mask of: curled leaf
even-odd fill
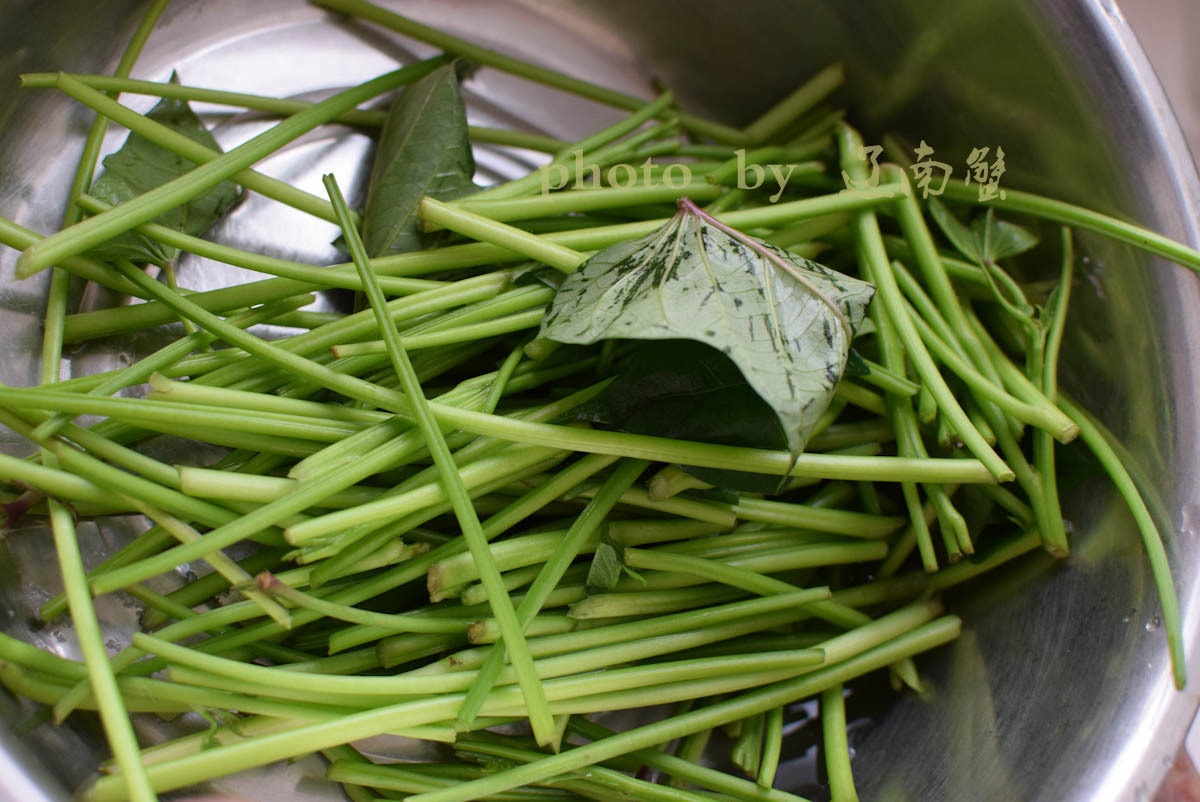
[[[873,286],[731,230],[684,200],[678,213],[658,231],[643,239],[619,243],[596,254],[561,284],[543,321],[540,336],[565,343],[586,344],[613,338],[652,340],[683,339],[702,343],[729,357],[753,390],[776,414],[792,453],[800,452],[843,375],[852,336],[874,294]]]

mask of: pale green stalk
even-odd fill
[[[43,337],[40,370],[40,380],[44,383],[59,379],[69,285],[69,276],[59,267],[53,270],[47,292],[46,310],[43,321]],[[97,115],[90,128],[78,163],[69,196],[70,200],[63,218],[63,226],[71,226],[82,217],[81,210],[74,199],[87,190],[92,182],[96,163],[109,122],[103,115]],[[119,78],[128,76],[147,39],[167,5],[168,0],[154,0],[145,13],[123,53],[114,73]]]
[[[941,411],[953,425],[956,432],[971,452],[1001,481],[1009,481],[1016,477],[1013,471],[986,442],[967,416],[942,377],[903,307],[901,294],[893,276],[877,222],[872,212],[858,212],[854,223],[861,259],[876,287],[878,301],[884,305],[918,375],[934,395]],[[847,125],[839,127],[838,140],[843,167],[854,180],[866,180],[865,158],[861,156],[862,142],[857,133]]]
[[[851,770],[849,749],[846,732],[846,720],[843,685],[837,684],[822,691],[820,709],[824,742],[824,750],[827,773],[832,797],[831,802],[858,802],[858,796],[855,789]]]
[[[88,218],[30,246],[19,257],[15,271],[18,278],[27,278],[67,257],[82,253],[203,193],[258,161],[299,136],[363,102],[426,74],[438,65],[427,62],[403,68],[344,91],[291,117],[213,160],[192,170],[180,177],[154,188],[110,211]]]
[[[121,125],[150,142],[198,165],[208,163],[219,157],[221,152],[205,146],[165,125],[132,110],[64,73],[59,75],[56,82],[57,88],[81,103]],[[229,177],[246,189],[254,191],[323,220],[334,222],[334,213],[328,201],[251,169],[246,169]]]
[[[603,523],[624,492],[634,483],[649,463],[645,460],[627,460],[618,466],[605,481],[603,486],[581,513],[544,563],[542,569],[524,597],[516,612],[519,624],[523,629],[537,616],[550,593],[558,584],[570,564]],[[456,728],[467,730],[479,713],[495,682],[504,663],[504,652],[501,647],[508,642],[502,639],[482,665],[475,683],[469,692],[456,720]],[[491,601],[492,587],[485,584]]]
[[[231,265],[269,274],[297,282],[297,292],[334,287],[361,291],[361,280],[341,266],[319,267],[240,249],[196,237],[157,223],[150,222],[138,225],[133,230],[153,240],[182,251]],[[399,296],[446,286],[446,282],[400,276],[382,276],[377,279],[388,294]],[[84,193],[77,198],[77,203],[85,210],[94,213],[108,212],[114,206]]]
[[[628,752],[628,758],[680,778],[746,802],[809,802],[805,798],[780,790],[763,788],[742,778],[683,759],[654,748],[646,748]],[[615,735],[612,731],[582,717],[572,717],[569,727],[593,741],[598,741]]]
[[[481,566],[481,579],[489,589],[489,603],[503,634],[503,642],[518,678],[532,728],[540,746],[553,742],[555,728],[549,712],[544,690],[533,666],[516,613],[502,583],[499,571],[491,560],[486,538],[462,477],[400,339],[400,335],[386,308],[386,300],[374,279],[362,242],[348,215],[348,209],[333,177],[329,174],[323,180],[338,216],[349,249],[362,279],[369,302],[376,315],[380,332],[389,348],[389,355],[416,419],[416,424],[439,471],[443,491],[448,497],[467,544]]]
[[[409,351],[466,342],[472,342],[538,327],[545,314],[545,308],[538,308],[476,324],[467,324],[443,331],[404,335],[399,340]],[[332,346],[332,351],[338,358],[358,355],[386,353],[386,342],[380,340]]]
[[[842,192],[717,215],[719,220],[735,227],[777,226],[816,216],[878,206],[894,199],[903,187],[893,183],[883,183],[874,189]],[[371,259],[372,269],[380,275],[403,275],[471,267],[518,259],[514,252],[486,243],[469,243],[419,252]],[[153,302],[120,308],[118,316],[108,309],[69,316],[63,333],[67,341],[118,333],[166,323],[174,319],[175,311],[162,303]],[[210,311],[226,311],[313,290],[313,285],[276,278],[189,295],[189,300]],[[580,251],[598,250],[624,240],[646,236],[667,223],[667,218],[546,234],[541,239]],[[17,247],[23,248],[41,239],[36,235],[0,220],[0,239],[10,232]],[[100,269],[88,273],[113,284],[112,272]],[[353,273],[353,265],[334,265],[325,270]],[[127,280],[120,283],[127,295],[132,287]],[[151,297],[134,287],[132,292],[139,297]],[[65,264],[85,266],[77,260],[68,260]]]
[[[422,220],[451,230],[476,240],[489,243],[558,269],[565,273],[573,272],[586,258],[584,254],[525,231],[426,196],[421,199],[418,210]]]
[[[237,107],[287,116],[308,109],[315,103],[289,98],[282,98],[175,84],[99,75],[66,73],[72,78],[92,88],[108,92],[119,92]],[[541,134],[468,125],[468,133],[471,139],[479,143],[504,145],[551,153],[555,153],[568,146],[567,142]],[[380,128],[386,120],[387,111],[380,109],[354,109],[332,118],[331,123]],[[26,73],[19,76],[21,88],[54,88],[59,73]]]
[[[568,190],[531,198],[489,199],[476,199],[472,196],[452,202],[451,206],[500,222],[511,222],[547,216],[604,209],[614,209],[629,205],[668,202],[687,196],[695,201],[714,200],[722,191],[708,184],[690,183],[679,186],[660,184],[627,188],[611,188]],[[440,228],[440,224],[432,224],[429,229]]]
[[[624,563],[632,568],[688,574],[710,581],[714,581],[763,595],[772,595],[780,593],[796,593],[803,590],[792,584],[768,577],[755,571],[725,564],[717,561],[694,556],[643,549],[624,549]]]
[[[908,635],[902,636],[829,668],[779,683],[675,717],[641,727],[519,767],[505,770],[445,791],[420,794],[409,798],[411,802],[462,802],[529,783],[537,782],[636,750],[665,742],[692,732],[717,726],[794,701],[922,650],[945,642],[957,636],[961,624],[956,618],[947,617],[936,622],[919,626]]]
[[[643,106],[646,101],[566,75],[560,72],[504,55],[474,44],[361,0],[316,0],[318,5],[366,19],[403,34],[431,44],[445,51],[520,77],[622,109],[635,110]],[[738,143],[744,139],[743,133],[737,129],[685,114],[680,121],[694,133],[712,138],[723,143]]]
[[[748,142],[757,143],[766,141],[780,133],[809,110],[815,107],[844,82],[844,67],[839,63],[834,63],[814,75],[744,128],[743,132]]]
[[[393,632],[456,633],[466,631],[468,623],[446,619],[433,619],[416,615],[378,613],[329,602],[313,595],[304,593],[284,583],[267,571],[255,579],[260,588],[289,602],[295,606],[312,610],[326,617],[351,623],[377,627]]]
[[[144,382],[155,372],[173,365],[188,354],[213,342],[216,338],[207,333],[196,332],[165,346],[149,356],[122,369],[112,372],[98,384],[86,391],[89,395],[106,396],[125,388]],[[304,295],[296,298],[275,302],[234,316],[228,320],[231,324],[244,328],[270,321],[287,311],[293,310],[312,302],[313,295]],[[33,438],[39,442],[54,435],[74,417],[68,413],[61,413],[39,425],[33,432]]]
[[[781,706],[772,709],[766,713],[764,741],[762,747],[762,758],[758,770],[756,780],[759,786],[763,788],[772,788],[782,752],[783,729],[785,709]]]
[[[99,708],[106,736],[122,771],[132,802],[153,802],[157,798],[140,758],[138,745],[111,668],[89,592],[71,514],[56,501],[50,500],[49,505],[53,536],[75,629],[88,671],[88,677]]]
[[[1200,252],[1140,226],[1072,204],[1021,191],[1006,189],[1004,199],[998,197],[981,202],[978,197],[978,188],[950,178],[946,183],[945,197],[951,200],[1025,214],[1076,228],[1090,231],[1123,242],[1141,250],[1163,257],[1191,270],[1200,272]]]

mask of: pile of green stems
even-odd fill
[[[971,264],[940,246],[904,169],[884,166],[874,187],[847,191],[840,176],[869,181],[861,140],[826,100],[842,81],[840,67],[826,69],[743,130],[678,113],[669,96],[647,103],[501,56],[355,0],[322,1],[481,63],[628,110],[629,117],[574,144],[519,132],[471,129],[477,144],[547,150],[557,165],[659,162],[649,181],[541,194],[538,172],[451,203],[422,202],[425,226],[452,232],[438,249],[367,260],[334,181],[327,201],[250,177],[236,148],[203,168],[342,225],[355,260],[335,267],[300,264],[190,237],[149,221],[189,196],[177,192],[131,212],[85,195],[109,116],[152,139],[157,131],[101,91],[162,95],[293,115],[265,135],[267,153],[319,123],[379,126],[383,114],[354,107],[411,78],[400,73],[314,105],[127,79],[130,67],[164,3],[152,7],[114,77],[29,75],[26,86],[56,86],[98,110],[61,233],[47,238],[0,219],[0,241],[22,251],[22,275],[53,264],[41,385],[0,389],[0,422],[41,448],[27,459],[0,456],[8,512],[49,516],[66,589],[40,608],[43,619],[72,616],[85,660],[77,663],[0,635],[0,682],[44,707],[32,722],[98,708],[115,757],[82,795],[91,802],[142,799],[251,767],[320,751],[352,800],[800,800],[773,786],[789,704],[819,697],[828,780],[835,800],[855,799],[845,726],[845,683],[882,668],[900,685],[922,688],[912,656],[954,639],[961,623],[939,605],[940,592],[1041,547],[1061,557],[1069,550],[1055,483],[1055,446],[1079,438],[1096,454],[1132,510],[1156,576],[1177,676],[1182,677],[1178,614],[1160,537],[1111,437],[1057,389],[1056,369],[1074,262],[1069,231],[1062,228],[1059,290],[1038,310],[999,265]],[[685,194],[725,222],[799,256],[826,258],[876,284],[869,325],[855,343],[866,369],[845,377],[803,455],[624,434],[572,425],[572,413],[603,390],[625,346],[557,347],[532,339],[554,290],[532,277],[538,264],[569,274],[598,249],[655,231]],[[127,263],[102,264],[86,255],[96,240],[80,220],[99,220],[189,253],[273,276],[206,293],[174,290]],[[113,372],[58,380],[62,345],[184,322],[182,338]],[[1126,223],[1012,189],[993,207],[1118,237],[1197,269],[1200,255]],[[141,534],[85,573],[75,534],[80,518],[130,515],[145,523]],[[91,598],[126,593],[144,605],[143,628],[119,654],[105,652]],[[377,766],[349,743],[387,733],[441,744],[444,759]],[[127,714],[202,714],[208,729],[143,749],[134,738]],[[766,496],[713,489],[677,467],[684,464],[779,475],[782,490]],[[796,163],[790,192],[777,203],[736,186],[737,149],[743,164]],[[165,436],[226,447],[214,466],[170,466],[138,447]],[[66,314],[71,274],[145,300],[130,307]],[[589,714],[669,704],[670,713],[619,734],[591,720]],[[303,311],[314,293],[335,288],[361,291],[364,311],[344,315]],[[589,585],[592,554],[616,547],[623,569],[613,586]],[[731,772],[707,767],[713,733],[730,740]],[[962,507],[995,509],[1007,524],[969,527]],[[672,160],[689,164],[694,183],[676,188],[660,172]],[[267,341],[247,329],[267,322],[300,332]],[[945,197],[970,205],[976,189],[951,183]],[[201,575],[180,585],[179,566]]]

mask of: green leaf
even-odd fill
[[[511,282],[512,286],[522,286],[541,285],[551,289],[556,289],[561,285],[564,275],[561,271],[536,262],[526,262],[513,270]]]
[[[596,549],[587,575],[586,586],[589,591],[600,592],[607,592],[614,589],[621,577],[622,571],[622,560],[617,546],[607,538],[602,538]]]
[[[750,386],[777,415],[792,453],[800,452],[843,375],[851,339],[875,291],[872,286],[733,231],[684,200],[679,213],[655,233],[643,239],[619,243],[596,254],[561,284],[542,324],[540,336],[566,343],[585,344],[616,338],[652,340],[687,339],[706,344],[729,357]]]
[[[122,203],[188,172],[196,165],[132,132],[121,148],[103,160],[105,171],[93,184],[90,194],[112,205]],[[155,222],[193,236],[202,235],[219,217],[239,200],[241,192],[236,183],[226,180],[186,204],[155,218]],[[175,252],[135,232],[128,232],[110,240],[91,252],[100,259],[126,258],[136,263],[150,262],[165,267],[174,259]],[[148,117],[213,150],[221,150],[214,139],[185,101],[165,98],[148,113]]]
[[[999,260],[1020,254],[1035,247],[1039,241],[1036,235],[1023,227],[996,218],[992,208],[974,217],[969,227],[965,225],[937,199],[931,197],[928,202],[930,212],[938,226],[949,241],[966,258],[979,265],[992,264]]]
[[[849,350],[847,363],[844,372],[844,376],[861,377],[870,375],[871,369],[861,354],[852,346]]]
[[[981,243],[971,229],[961,223],[954,214],[947,209],[945,205],[931,196],[928,200],[928,207],[932,217],[951,245],[969,260],[976,264],[982,264],[984,260],[984,254]]]
[[[440,200],[450,200],[470,194],[478,189],[472,182],[475,167],[469,139],[464,105],[460,95],[455,64],[447,64],[405,89],[392,105],[383,128],[370,179],[363,224],[363,239],[368,255],[375,257],[423,249],[426,243],[419,226],[417,207],[422,196],[427,195]]]
[[[752,389],[731,359],[712,347],[693,340],[646,341],[619,363],[617,378],[598,396],[580,409],[577,417],[607,428],[633,433],[767,449],[788,449],[788,437],[773,409]],[[749,492],[776,492],[781,477],[682,465],[682,469],[713,485]]]
[[[992,263],[1002,259],[1017,255],[1035,247],[1039,241],[1037,236],[1023,227],[996,218],[993,209],[989,208],[985,213],[978,216],[972,221],[971,230],[981,244],[981,250],[988,261]]]

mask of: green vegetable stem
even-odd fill
[[[0,684],[42,708],[30,722],[98,714],[113,757],[79,794],[87,802],[136,801],[272,762],[320,752],[353,801],[466,802],[471,799],[804,802],[783,779],[792,705],[818,699],[830,798],[857,799],[846,721],[861,676],[886,668],[903,694],[923,690],[923,655],[958,637],[961,625],[939,596],[1040,548],[1060,558],[1073,548],[1060,494],[1063,446],[1089,448],[1131,511],[1153,574],[1176,685],[1187,679],[1180,612],[1169,564],[1170,533],[1144,478],[1110,434],[1058,384],[1077,257],[1071,228],[1101,233],[1200,271],[1200,254],[1133,225],[1016,189],[990,202],[949,181],[943,203],[918,199],[903,168],[881,165],[873,187],[862,139],[831,103],[847,75],[836,63],[817,73],[741,129],[694,115],[668,90],[637,98],[491,50],[360,0],[320,0],[316,3],[444,50],[315,103],[128,77],[165,1],[152,4],[113,76],[27,73],[23,86],[56,90],[96,112],[61,229],[46,236],[0,217],[0,242],[19,251],[18,278],[52,268],[38,383],[0,389],[0,424],[30,444],[28,456],[0,455],[0,494],[7,526],[47,518],[62,578],[38,612],[46,620],[69,614],[82,662],[0,635]],[[570,142],[538,133],[467,125],[473,71],[497,70],[619,109],[619,120]],[[324,198],[253,169],[257,163],[327,123],[353,126],[377,139],[359,211],[326,174]],[[250,250],[211,232],[248,192],[337,224],[348,261],[324,266],[284,256],[288,242]],[[112,371],[62,377],[64,345],[156,329],[181,335]],[[250,109],[283,119],[222,154],[195,102]],[[143,533],[85,570],[75,527],[114,516],[147,522]],[[544,151],[549,163],[489,188],[474,183],[479,145]],[[264,275],[236,286],[191,290],[175,264],[188,254]],[[108,650],[94,600],[110,593],[142,608],[141,629]],[[383,764],[361,742],[385,733],[437,744],[438,757]],[[135,302],[68,315],[69,278],[91,281]],[[157,714],[209,722],[160,743],[139,743],[131,719]],[[1058,284],[1048,295],[1013,278],[1049,250]],[[673,711],[614,733],[593,717],[664,705]],[[93,173],[110,123],[130,132]],[[1039,243],[1027,216],[1059,224],[1057,243]],[[122,91],[161,98],[146,115],[121,103]],[[313,308],[333,291],[357,301]],[[166,440],[180,464],[162,462]]]

